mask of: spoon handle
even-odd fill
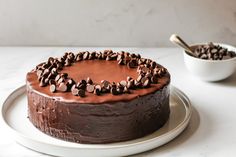
[[[180,46],[186,50],[188,52],[192,54],[193,54],[192,50],[191,49],[187,43],[177,35],[175,34],[173,34],[172,36],[171,34],[170,41]]]

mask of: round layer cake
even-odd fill
[[[36,66],[36,68],[27,74],[27,81],[28,116],[33,125],[45,133],[54,137],[68,141],[80,143],[106,143],[126,141],[138,138],[154,132],[163,126],[169,118],[170,111],[169,104],[169,98],[170,92],[169,88],[170,80],[170,75],[164,67],[149,59],[142,58],[138,53],[138,55],[125,52],[114,52],[110,49],[103,52],[93,52],[65,53],[61,58],[54,58],[50,57],[47,61]]]

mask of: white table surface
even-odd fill
[[[165,66],[170,72],[172,77],[171,84],[182,90],[190,99],[194,107],[194,111],[188,127],[183,133],[174,140],[163,146],[147,152],[135,155],[133,156],[140,157],[171,156],[178,157],[176,156],[190,157],[188,156],[216,157],[228,156],[236,157],[236,77],[236,73],[227,79],[223,81],[211,83],[207,82],[202,82],[188,72],[184,65],[182,51],[177,48],[113,48],[113,50],[127,50],[131,52],[139,53],[146,57],[153,59]],[[0,104],[1,106],[5,99],[14,89],[25,83],[25,77],[27,72],[34,68],[36,64],[46,60],[50,56],[61,56],[65,51],[92,50],[102,50],[105,48],[76,48],[54,47],[0,47]],[[7,129],[0,123],[0,157],[44,157],[48,156],[28,149],[16,143]]]

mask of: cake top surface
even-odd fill
[[[166,69],[152,60],[143,58],[139,55],[131,54],[127,52],[123,52],[115,53],[111,50],[107,50],[102,53],[92,52],[80,52],[75,55],[74,53],[66,53],[60,58],[54,58],[50,57],[48,61],[40,64],[32,71],[27,74],[27,80],[28,88],[30,88],[39,94],[59,100],[68,102],[91,103],[101,103],[123,101],[128,101],[138,97],[152,93],[162,88],[170,82],[170,75]]]

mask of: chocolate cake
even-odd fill
[[[169,117],[170,110],[169,107],[169,98],[170,92],[169,88],[170,80],[170,75],[164,67],[149,59],[142,58],[138,53],[138,55],[125,52],[114,52],[110,49],[103,52],[80,52],[76,54],[71,52],[65,54],[59,58],[54,58],[50,57],[47,61],[37,65],[35,69],[28,73],[26,77],[28,105],[28,116],[33,125],[45,133],[54,137],[68,141],[80,143],[106,143],[126,141],[142,137],[157,130],[165,124]]]

